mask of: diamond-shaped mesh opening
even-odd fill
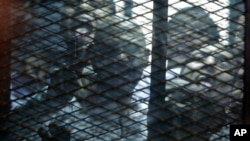
[[[13,141],[40,140],[81,141],[126,140],[131,141],[156,140],[185,140],[192,141],[209,140],[214,141],[229,140],[229,125],[240,123],[243,92],[243,58],[244,44],[243,40],[244,22],[244,3],[240,0],[221,0],[213,1],[205,0],[169,1],[168,5],[158,3],[158,7],[153,5],[153,1],[141,0],[81,0],[63,0],[59,1],[51,0],[18,1],[12,0],[11,7],[12,48],[11,53],[11,110],[7,127],[9,134],[7,140]],[[163,64],[155,63],[159,59],[165,59]],[[163,71],[165,78],[156,77]],[[154,51],[163,47],[163,51],[154,52]],[[164,90],[159,89],[164,83]]]

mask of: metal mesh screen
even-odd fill
[[[156,2],[145,0],[44,0],[11,0],[11,12],[12,44],[11,53],[11,109],[7,126],[9,133],[7,140],[12,141],[56,140],[65,141],[106,141],[116,140],[141,141],[145,140],[160,141],[183,140],[194,141],[207,140],[216,141],[229,140],[229,124],[241,123],[242,102],[244,50],[243,34],[244,28],[244,3],[240,0],[219,0],[215,1],[203,0],[175,0],[161,5],[161,1]],[[164,72],[164,77],[153,77],[159,72]],[[165,63],[156,62],[162,58]],[[164,89],[157,88],[164,83]],[[167,51],[151,52],[162,49]],[[161,18],[157,22],[156,15]],[[156,92],[156,96],[151,95]]]

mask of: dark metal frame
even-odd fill
[[[166,35],[168,16],[168,0],[154,0],[153,15],[153,31],[152,46],[151,75],[150,98],[148,107],[149,107],[147,116],[148,118],[148,140],[152,140],[156,141],[161,140],[166,140],[166,136],[165,132],[167,131],[167,119],[164,119],[165,116],[167,107],[164,106],[166,102],[165,103],[166,89],[165,91],[166,81],[165,77],[166,71],[166,63],[167,57],[166,59],[167,51],[167,33]]]
[[[10,88],[9,90],[10,82],[10,61],[11,43],[10,41],[11,37],[10,32],[11,34],[10,23],[10,2],[7,0],[0,0],[0,26],[0,75],[0,124],[0,137],[5,137],[7,132],[7,131],[4,127],[8,118],[8,114],[10,107]]]
[[[250,2],[249,0],[245,0],[245,9],[246,7],[245,16],[245,34],[244,38],[245,44],[245,51],[244,56],[245,54],[244,74],[244,90],[243,107],[243,123],[246,124],[250,124],[250,86],[249,88],[250,84],[250,31]]]

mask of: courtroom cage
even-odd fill
[[[8,141],[135,141],[229,141],[229,125],[240,124],[250,122],[246,111],[248,110],[247,104],[249,96],[244,96],[244,92],[248,92],[246,77],[248,57],[243,55],[248,52],[247,32],[247,10],[248,2],[241,0],[134,0],[1,0],[0,5],[1,30],[0,45],[1,49],[0,66],[1,70],[0,83],[1,87],[0,106],[1,140]]]

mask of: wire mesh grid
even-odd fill
[[[48,0],[16,1],[12,0],[11,7],[12,47],[11,54],[11,108],[8,125],[9,135],[7,140],[14,141],[39,140],[46,141],[50,140],[71,141],[127,140],[136,141],[150,140],[154,141],[161,140],[188,140],[192,141],[207,140],[215,141],[229,140],[229,125],[241,122],[242,93],[243,85],[242,79],[243,71],[243,58],[244,4],[242,0],[215,1],[203,0],[171,1],[166,5],[157,8],[153,5],[153,1],[145,0],[114,0]],[[150,83],[155,72],[151,73],[152,68],[162,68],[162,64],[155,64],[151,61],[154,57],[153,48],[157,48],[153,45],[156,28],[161,30],[157,33],[167,38],[156,38],[156,42],[165,43],[166,55],[163,51],[155,55],[159,58],[166,58],[163,68],[165,78],[159,78],[159,84],[165,81],[163,96],[152,97],[152,87],[158,88]],[[163,9],[167,10],[166,15],[157,14],[158,16],[167,17],[164,27],[156,26],[159,21],[153,20],[153,10],[156,14]],[[163,104],[156,103],[158,99],[162,100]],[[162,124],[164,130],[159,126],[155,122]],[[149,119],[157,119],[154,123]],[[164,109],[159,113],[157,109]],[[150,111],[151,106],[156,108]]]

